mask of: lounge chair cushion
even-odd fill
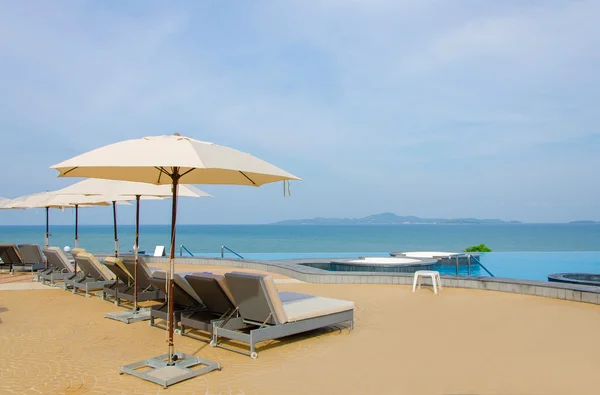
[[[86,253],[86,250],[83,248],[72,248],[70,251],[71,255],[74,257],[81,253]]]
[[[276,318],[279,323],[284,323],[289,322],[284,308],[279,296],[273,277],[270,275],[256,275],[262,278],[263,283],[268,296],[272,305],[274,315],[275,314]]]
[[[84,252],[77,253],[77,257],[83,259],[88,258],[89,260],[100,273],[108,280],[115,280],[116,278],[114,274],[105,266],[100,263],[93,254],[88,253]]]
[[[329,298],[304,294],[297,294],[290,298],[282,294],[290,294],[281,292],[280,296],[282,300],[283,308],[287,317],[287,322],[293,322],[332,314],[346,311],[354,309],[354,302],[350,301]]]
[[[123,263],[123,262],[120,258],[114,257],[106,257],[103,262],[109,262],[114,264],[133,280],[133,277],[129,272]]]

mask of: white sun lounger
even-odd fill
[[[278,292],[272,276],[268,275],[235,272],[225,274],[227,284],[234,298],[240,316],[214,322],[211,346],[216,346],[249,355],[254,359],[258,356],[255,350],[256,344],[266,340],[276,339],[336,324],[349,323],[352,330],[354,321],[353,316],[354,302],[291,292]],[[218,342],[222,338],[229,339],[250,345],[250,352],[243,351]]]

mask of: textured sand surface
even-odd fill
[[[600,350],[600,306],[504,293],[446,288],[436,297],[427,287],[413,294],[408,286],[378,285],[330,285],[279,283],[280,291],[296,291],[355,301],[355,331],[334,327],[261,345],[257,360],[188,338],[176,336],[176,350],[221,362],[224,369],[162,390],[159,386],[119,373],[120,366],[167,352],[165,331],[140,323],[128,325],[102,318],[105,313],[119,308],[97,297],[87,298],[56,290],[0,291],[0,394],[339,394],[598,394],[597,378]]]

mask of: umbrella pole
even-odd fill
[[[47,207],[45,208],[46,212],[46,224],[45,241],[45,247],[48,247],[49,245],[49,207]]]
[[[113,217],[114,235],[115,255],[115,257],[118,257],[119,247],[118,242],[117,223],[116,202],[117,201],[112,201],[113,211]]]
[[[140,207],[140,200],[141,196],[136,194],[136,221],[135,234],[134,257],[134,285],[133,290],[134,288],[133,303],[134,311],[138,311],[137,300],[137,294],[138,290],[137,285],[137,277],[138,261],[139,239],[139,229]]]
[[[74,244],[76,249],[77,248],[79,247],[78,242],[78,206],[76,203],[75,208],[75,244]]]
[[[174,300],[173,296],[174,288],[174,270],[175,250],[176,228],[177,202],[179,176],[179,168],[175,167],[171,176],[172,180],[172,213],[171,236],[170,256],[169,261],[168,292],[168,332],[169,354],[169,365],[174,365],[175,358],[174,357],[174,343],[173,339],[174,335]]]

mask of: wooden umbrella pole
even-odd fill
[[[76,203],[75,208],[75,248],[78,248],[78,206]]]
[[[176,360],[174,353],[174,300],[173,296],[174,288],[174,269],[175,251],[176,229],[177,201],[179,177],[179,168],[175,167],[171,176],[172,180],[172,215],[171,238],[169,265],[168,286],[168,332],[169,354],[169,364],[173,365]]]
[[[136,194],[136,221],[135,234],[134,257],[134,294],[133,299],[134,311],[138,311],[137,300],[137,296],[138,290],[137,283],[138,261],[139,239],[139,228],[140,206],[140,200],[141,196]]]
[[[46,212],[46,224],[45,241],[45,247],[48,247],[49,245],[49,207],[47,207],[45,208]]]
[[[116,202],[117,201],[112,201],[113,211],[113,217],[114,235],[115,253],[115,257],[118,257],[119,251],[118,239],[117,224]]]

